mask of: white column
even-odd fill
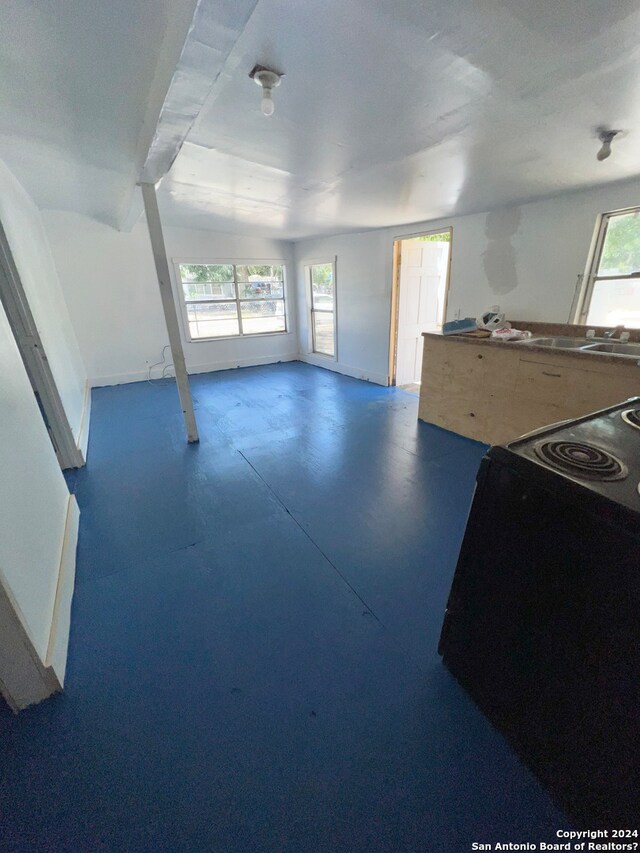
[[[172,290],[168,263],[155,189],[152,183],[142,183],[141,186],[145,209],[148,229],[155,263],[161,297],[171,350],[177,385],[189,443],[194,443],[199,441],[197,428],[180,334],[176,308]]]

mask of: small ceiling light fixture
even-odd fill
[[[611,130],[604,127],[600,127],[596,130],[598,138],[603,144],[597,154],[597,160],[602,161],[608,158],[611,153],[611,144],[616,135],[620,134],[620,130]]]
[[[261,104],[262,113],[266,116],[272,115],[274,111],[274,105],[272,97],[272,90],[280,84],[281,80],[284,75],[271,69],[257,64],[252,70],[249,75],[256,83],[262,87],[263,93]]]

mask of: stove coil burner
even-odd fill
[[[622,412],[621,416],[624,421],[628,424],[636,429],[640,429],[640,409],[629,409]]]
[[[597,446],[571,441],[553,440],[542,442],[535,446],[534,451],[540,460],[552,467],[580,479],[600,481],[610,481],[624,479],[627,475],[627,468],[623,463],[611,454]]]

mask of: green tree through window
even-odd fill
[[[608,223],[601,260],[598,271],[600,275],[629,275],[640,270],[640,216],[638,212],[612,216]]]

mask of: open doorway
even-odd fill
[[[419,394],[422,364],[423,332],[440,330],[445,319],[451,260],[452,229],[448,228],[394,241],[392,303],[389,366],[389,384],[396,385],[414,393]]]

